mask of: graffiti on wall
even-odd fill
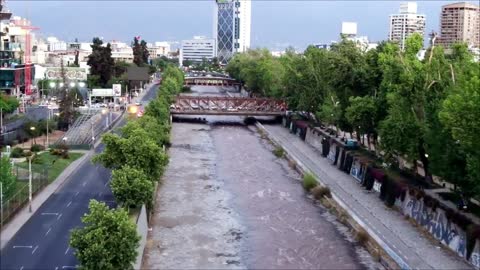
[[[441,209],[437,208],[434,212],[428,207],[424,205],[423,200],[417,200],[407,195],[405,201],[404,214],[412,218],[420,225],[430,232],[435,238],[454,251],[461,257],[466,257],[466,235],[464,231],[446,218],[445,212]]]

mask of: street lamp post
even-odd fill
[[[34,133],[36,129],[34,126],[31,126],[30,129],[32,132],[33,139],[32,142],[31,146],[33,146],[33,144],[36,144],[35,137],[35,133]]]
[[[31,163],[33,155],[34,154],[30,155],[28,159],[29,161],[29,211],[31,214],[32,210],[32,172]]]

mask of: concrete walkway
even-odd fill
[[[474,269],[466,261],[449,251],[425,237],[421,232],[406,220],[402,214],[385,206],[378,197],[378,193],[372,193],[360,187],[352,177],[342,172],[332,165],[316,151],[298,137],[292,134],[285,128],[279,125],[264,125],[265,129],[271,139],[282,145],[283,148],[303,166],[317,176],[319,180],[330,188],[334,196],[341,202],[352,215],[369,233],[374,234],[374,237],[403,269]]]

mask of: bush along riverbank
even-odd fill
[[[94,203],[90,205],[90,214],[81,220],[86,224],[84,228],[75,230],[71,238],[71,246],[77,250],[76,255],[81,267],[86,266],[87,269],[105,269],[106,264],[108,269],[131,269],[136,257],[141,256],[143,249],[140,242],[142,238],[135,232],[130,231],[136,224],[127,215],[130,210],[140,208],[144,205],[151,211],[153,204],[156,189],[168,163],[168,157],[166,149],[170,143],[170,120],[169,107],[175,95],[181,92],[184,76],[181,70],[171,65],[166,68],[162,75],[163,79],[156,98],[148,104],[142,117],[130,117],[127,123],[121,130],[120,135],[110,133],[103,135],[102,140],[105,146],[104,151],[93,158],[93,162],[98,163],[112,170],[112,177],[110,183],[113,195],[120,207],[116,210],[98,206]],[[105,250],[109,251],[113,248],[108,245],[111,241],[104,240],[112,235],[116,235],[121,243],[123,238],[130,241],[124,248],[113,253],[109,252],[100,260],[90,257],[97,250]],[[105,233],[92,235],[92,231],[98,230],[98,226],[103,227]],[[114,227],[105,222],[112,219],[116,222]]]

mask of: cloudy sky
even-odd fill
[[[195,35],[213,36],[214,0],[126,1],[68,1],[31,1],[7,0],[7,6],[16,15],[29,18],[44,36],[54,36],[67,41],[72,41],[76,38],[82,41],[90,41],[93,36],[100,36],[107,40],[130,41],[133,37],[139,35],[147,41],[181,40],[190,38]],[[358,34],[367,36],[374,41],[386,39],[388,32],[388,15],[397,12],[401,1],[329,1],[323,0],[297,1],[252,0],[252,46],[279,49],[290,45],[301,49],[309,44],[329,42],[338,38],[342,21],[353,21],[358,23]],[[454,1],[417,1],[419,12],[427,15],[427,31],[437,30],[439,26],[439,17],[441,6]]]

